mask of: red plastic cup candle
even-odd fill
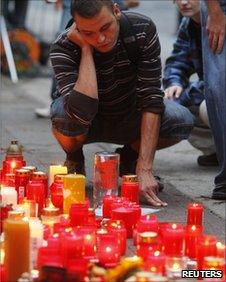
[[[190,203],[187,208],[187,225],[200,225],[202,226],[203,217],[203,213],[204,209],[203,205],[199,203]]]
[[[96,227],[94,226],[83,226],[76,229],[75,228],[75,233],[81,235],[83,239],[83,244],[84,250],[83,257],[87,259],[93,259],[96,257],[97,245],[96,247],[97,242],[96,235]]]
[[[87,204],[72,204],[70,210],[69,209],[69,214],[72,226],[79,226],[86,225],[88,221],[88,208]]]
[[[189,257],[191,259],[195,259],[197,255],[197,248],[198,242],[200,238],[202,235],[203,230],[201,226],[192,225],[188,225],[187,227],[186,225],[185,236],[185,255]]]
[[[51,200],[54,206],[60,209],[61,213],[63,210],[63,179],[64,175],[55,175],[54,177],[54,181],[50,187],[50,192]]]
[[[165,229],[162,230],[162,238],[164,247],[164,251],[166,255],[171,256],[182,256],[184,251],[184,242],[185,232],[184,227],[180,224],[173,223],[173,224],[166,225]]]
[[[111,205],[118,197],[112,195],[112,196],[110,195],[108,195],[104,197],[103,200],[103,217],[106,218],[110,218],[111,216]]]
[[[117,238],[118,243],[120,250],[120,254],[123,255],[124,255],[126,251],[126,247],[127,233],[126,229],[124,225],[123,221],[119,220],[110,220],[107,224],[107,229],[109,233],[115,235]]]
[[[45,205],[46,198],[45,197],[45,187],[43,183],[34,181],[29,181],[29,183],[27,185],[27,199],[30,200],[34,200],[38,205],[38,215],[40,216]]]
[[[60,255],[59,250],[49,247],[42,247],[38,249],[37,264],[37,269],[39,269],[39,270],[44,266],[48,266],[63,267],[63,263],[62,258]]]
[[[144,261],[148,258],[149,254],[154,252],[160,249],[160,248],[159,244],[157,235],[158,236],[156,232],[144,232],[137,235],[139,236],[137,248],[137,255],[143,258],[144,260]]]
[[[197,257],[198,269],[203,269],[203,267],[204,257],[209,256],[216,256],[217,248],[216,250],[216,245],[217,241],[215,236],[209,235],[203,235],[198,242],[197,249]]]
[[[135,203],[139,204],[139,185],[137,175],[124,175],[122,178],[121,192],[121,196],[127,198],[128,200],[132,202],[137,202]]]
[[[112,212],[112,219],[117,220],[121,220],[124,222],[126,230],[127,230],[127,238],[132,238],[133,234],[133,229],[135,228],[136,222],[136,216],[134,216],[134,210],[133,210],[130,208],[120,207],[122,208],[113,209]]]
[[[162,275],[164,275],[165,271],[165,268],[166,258],[165,254],[157,250],[158,251],[153,252],[148,255],[147,259],[144,264],[144,268],[147,272],[148,271]]]
[[[48,188],[48,179],[47,174],[41,171],[35,171],[32,173],[31,180],[34,181],[38,182],[43,183],[43,184],[45,188],[45,197],[47,198],[49,193]]]
[[[120,259],[120,251],[116,236],[112,234],[110,234],[105,230],[101,230],[103,229],[97,231],[97,257],[99,261],[99,264],[107,268],[111,267],[115,267],[118,263]]]
[[[26,187],[28,183],[30,176],[30,172],[28,170],[22,169],[18,169],[16,170],[15,171],[15,187],[18,194],[18,203],[21,203],[26,195]]]

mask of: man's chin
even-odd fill
[[[114,47],[114,45],[110,44],[109,45],[97,47],[96,49],[98,52],[105,53],[112,51]]]

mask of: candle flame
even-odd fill
[[[217,249],[224,249],[225,247],[224,243],[223,245],[219,240],[216,244]]]
[[[89,234],[88,233],[85,237],[85,239],[89,241],[90,240],[92,239],[92,236]]]
[[[4,249],[0,249],[0,264],[3,265],[4,263],[5,253]]]
[[[175,224],[172,224],[172,228],[175,229],[177,228],[177,224],[173,223]]]
[[[152,272],[156,272],[157,270],[158,269],[154,266],[152,266],[150,270]]]
[[[197,229],[195,225],[192,225],[191,229],[193,230],[191,231],[195,231]]]
[[[51,236],[53,236],[53,238],[59,238],[59,234],[57,233],[55,233]]]
[[[107,246],[109,247],[106,247],[105,251],[106,249],[106,253],[107,251],[108,253],[112,251],[111,247]]]
[[[159,256],[160,255],[160,251],[155,251],[154,254],[154,256]]]
[[[173,269],[176,270],[180,269],[180,264],[176,263],[173,264]]]
[[[11,168],[14,169],[16,168],[16,163],[17,162],[13,161],[11,163]]]

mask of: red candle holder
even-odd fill
[[[147,272],[148,271],[158,274],[163,275],[165,274],[165,270],[166,256],[165,254],[159,251],[155,251],[155,252],[150,253],[147,258],[147,259],[144,264],[144,268]]]
[[[184,242],[185,232],[184,227],[180,224],[173,223],[173,224],[166,225],[164,229],[162,231],[162,236],[164,251],[166,255],[171,256],[179,257],[183,255],[184,253]]]
[[[18,196],[18,203],[22,203],[23,199],[25,198],[27,193],[26,192],[26,187],[28,183],[30,176],[30,172],[27,170],[22,169],[19,169],[15,170],[15,186]]]
[[[27,199],[30,200],[34,200],[38,205],[38,215],[40,216],[45,205],[46,198],[45,197],[45,188],[43,183],[34,181],[29,181],[26,188],[27,190]]]
[[[204,209],[203,205],[199,203],[190,203],[187,208],[187,225],[200,225],[202,226],[203,217],[203,213]]]
[[[132,202],[137,202],[135,203],[139,204],[139,185],[137,175],[124,175],[122,178],[121,192],[121,196],[127,198],[128,200]]]
[[[123,255],[124,255],[126,251],[126,247],[127,233],[125,226],[123,222],[124,221],[118,220],[109,220],[111,221],[107,222],[107,229],[109,233],[114,235],[117,237],[117,241],[120,249],[120,254]]]
[[[50,194],[51,200],[54,206],[60,209],[61,213],[63,210],[63,179],[64,175],[55,175],[54,177],[54,181],[50,187]]]
[[[95,226],[85,226],[74,229],[76,230],[74,231],[81,236],[82,236],[83,240],[84,253],[83,256],[84,258],[89,260],[92,259],[96,258],[97,244],[96,234],[96,230],[97,230]]]
[[[106,218],[110,218],[111,216],[111,205],[118,197],[112,195],[112,196],[110,195],[108,195],[104,197],[103,200],[103,217]]]
[[[48,247],[42,247],[38,249],[37,262],[37,269],[40,270],[44,266],[50,266],[59,267],[63,267],[63,262],[61,257],[57,249]]]
[[[34,171],[31,176],[31,181],[37,182],[38,183],[42,183],[44,185],[45,191],[45,198],[47,198],[49,194],[48,187],[48,179],[47,174],[41,171]]]
[[[158,234],[155,232],[142,232],[144,233],[140,233],[138,237],[139,237],[137,247],[137,255],[143,258],[144,261],[147,261],[146,260],[150,254],[156,251],[159,251],[161,248],[159,244],[158,238]]]
[[[75,258],[77,259],[73,259],[69,260],[67,267],[66,265],[67,271],[67,281],[86,281],[86,279],[85,279],[88,275],[88,262],[86,259],[80,258]]]
[[[187,225],[185,231],[185,255],[189,257],[191,259],[196,259],[197,253],[197,246],[201,236],[202,236],[203,229],[202,226],[191,225]]]
[[[211,256],[216,256],[217,248],[216,250],[216,245],[217,241],[215,236],[209,235],[204,235],[199,239],[197,247],[197,259],[198,269],[203,269],[203,267],[204,257]]]
[[[69,214],[72,226],[82,226],[87,224],[88,220],[88,208],[87,204],[83,204],[75,203],[77,204],[72,204],[70,210],[69,209]]]
[[[217,257],[226,258],[226,246],[220,242],[217,242],[216,245],[216,249],[217,255],[216,253]]]

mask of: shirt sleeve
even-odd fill
[[[177,38],[175,44],[174,42],[173,50],[169,58],[167,58],[165,66],[164,71],[163,85],[165,89],[170,86],[175,85],[179,85],[185,89],[188,85],[190,76],[195,73],[195,69],[192,61],[191,46],[191,41],[188,30],[189,20],[188,18],[183,18],[182,22],[180,26]]]
[[[144,37],[143,41],[140,45],[141,53],[138,64],[138,74],[137,89],[138,109],[144,112],[152,112],[157,114],[161,114],[164,110],[164,106],[163,99],[164,94],[161,88],[161,70],[160,49],[160,45],[157,32],[154,24],[151,20],[150,23],[146,28],[143,33],[137,35],[138,39]]]
[[[64,106],[65,110],[70,117],[86,127],[90,125],[98,110],[98,99],[93,98],[86,95],[75,90],[74,91],[74,87],[78,78],[78,73],[80,61],[80,50],[71,42],[66,38],[66,34],[62,34],[57,40],[51,47],[50,57],[51,61],[54,71],[57,82],[59,92],[64,98]]]

